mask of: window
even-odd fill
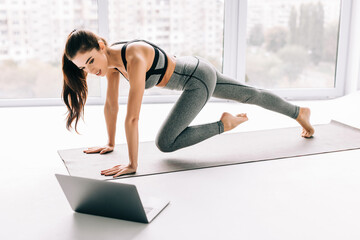
[[[246,81],[251,85],[255,85],[267,88],[334,88],[335,84],[335,79],[340,9],[341,0],[303,0],[291,1],[283,0],[277,1],[255,0],[248,1],[247,41],[246,58],[246,72],[248,77]]]
[[[205,0],[193,0],[189,1],[179,0],[171,0],[167,1],[151,0],[146,1],[138,0],[109,0],[109,37],[110,43],[135,39],[145,39],[161,47],[168,53],[176,56],[197,55],[206,58],[216,66],[221,72],[222,68],[223,45],[224,2],[219,0],[203,1]],[[145,95],[160,95],[179,94],[179,92],[169,91],[155,87],[145,91]],[[127,95],[129,84],[122,77],[120,85],[120,95]],[[215,19],[210,25],[209,19]],[[170,38],[176,34],[177,38]],[[212,32],[212,35],[206,34],[208,32]],[[148,23],[152,21],[151,25]],[[203,32],[204,34],[198,34]]]
[[[85,28],[93,31],[106,38],[110,43],[135,39],[145,39],[158,45],[168,53],[176,56],[197,55],[208,59],[219,70],[243,83],[271,89],[282,96],[299,99],[342,96],[345,84],[345,69],[347,62],[350,21],[353,17],[351,13],[352,0],[279,0],[275,1],[255,0],[99,0],[79,0],[75,1],[63,0],[33,0],[20,3],[16,1],[6,1],[0,12],[0,84],[0,106],[22,105],[34,105],[63,104],[60,99],[62,87],[61,59],[67,35],[75,28]],[[88,76],[89,96],[88,103],[100,103],[104,101],[106,83],[104,79]],[[180,92],[168,91],[156,87],[145,91],[144,100],[159,96],[168,99],[175,99],[164,95],[176,95]],[[125,79],[121,79],[120,94],[124,98],[127,94],[129,84]],[[10,14],[15,9],[19,14]]]
[[[62,85],[61,59],[67,34],[73,29],[77,27],[85,27],[95,31],[98,29],[97,21],[91,19],[98,16],[82,14],[87,11],[77,13],[74,6],[65,1],[59,1],[55,0],[47,1],[37,0],[32,2],[26,1],[19,7],[16,1],[9,1],[6,6],[10,9],[19,9],[18,14],[8,16],[7,20],[0,21],[0,29],[5,32],[9,32],[11,34],[1,34],[0,41],[5,43],[0,46],[0,67],[2,71],[0,78],[0,99],[18,99],[51,98],[59,99],[61,95]],[[95,78],[89,78],[89,96],[100,96],[100,88],[99,79]],[[82,9],[86,10],[97,9],[97,5],[92,5],[86,4],[86,1],[82,1]],[[63,13],[67,11],[74,13],[65,19]],[[82,22],[84,20],[87,24],[77,25],[76,22]],[[20,19],[22,24],[13,25],[7,23],[19,23]],[[46,4],[40,8],[35,7],[41,4]],[[60,38],[63,41],[55,41]]]

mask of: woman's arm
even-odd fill
[[[138,165],[138,147],[139,143],[138,134],[138,123],[139,119],[142,100],[145,88],[146,62],[145,58],[142,53],[135,48],[130,46],[127,51],[128,55],[128,67],[127,71],[128,73],[130,86],[127,107],[127,113],[125,121],[125,128],[127,141],[128,145],[129,159],[130,162],[129,165],[136,169]]]
[[[107,83],[108,81],[106,99],[104,108],[104,112],[107,129],[108,137],[108,143],[106,146],[98,147],[93,147],[83,151],[86,153],[98,153],[102,154],[113,151],[115,144],[116,125],[119,106],[118,105],[118,97],[119,85],[120,73],[115,70],[109,70],[107,74]]]
[[[114,175],[114,178],[121,175],[126,174],[135,173],[137,169],[138,165],[138,148],[139,144],[138,123],[139,119],[142,100],[145,88],[145,80],[147,64],[145,55],[141,49],[135,46],[129,45],[126,52],[127,66],[127,71],[129,79],[130,86],[127,107],[127,114],[125,120],[125,129],[128,147],[129,159],[129,165],[117,165],[110,169],[104,170],[100,173],[106,175]]]
[[[111,72],[107,74],[107,82],[108,84],[107,89],[106,102],[105,100],[104,112],[107,129],[108,137],[108,145],[114,147],[115,145],[115,141],[116,127],[117,117],[119,108],[118,104],[119,86],[119,80],[120,76],[119,72],[111,71]]]

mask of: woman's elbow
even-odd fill
[[[106,112],[117,113],[118,113],[119,109],[119,108],[118,104],[105,103],[104,109]]]
[[[139,117],[135,116],[130,116],[132,117],[126,117],[125,122],[125,124],[137,124],[139,120]]]

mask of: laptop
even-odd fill
[[[84,178],[58,174],[55,175],[72,209],[76,212],[101,216],[113,218],[144,223],[150,223],[170,202],[152,198],[145,199],[140,199],[136,186],[131,184],[119,183],[110,181],[106,181]]]

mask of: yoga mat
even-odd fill
[[[300,135],[302,127],[296,127],[256,131],[224,134],[219,135],[197,144],[171,153],[162,153],[156,146],[154,142],[143,142],[139,144],[138,167],[136,174],[121,176],[118,178],[123,178],[141,176],[212,167],[243,163],[278,159],[310,155],[356,149],[360,148],[360,129],[355,128],[336,121],[332,121],[327,124],[314,125],[316,133],[313,138],[304,139]],[[126,144],[116,145],[114,152],[102,155],[82,153],[85,148],[62,150],[57,151],[65,164],[70,175],[103,180],[115,179],[111,176],[104,176],[100,174],[101,170],[107,169],[119,164],[128,164],[128,150]]]

